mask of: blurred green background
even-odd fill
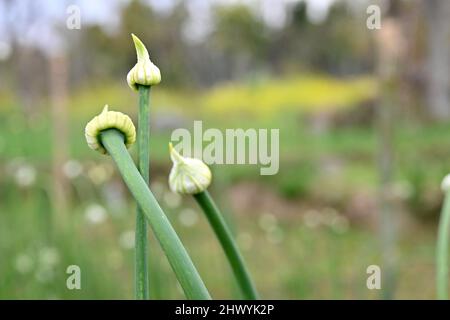
[[[257,165],[212,165],[214,180],[211,191],[226,215],[263,299],[373,299],[377,298],[434,299],[434,269],[436,228],[442,197],[440,182],[449,169],[450,143],[449,71],[450,65],[448,1],[338,1],[253,0],[241,1],[176,1],[62,1],[0,0],[0,299],[133,299],[134,224],[135,206],[111,159],[88,149],[84,137],[84,125],[107,104],[136,118],[137,95],[128,88],[125,76],[137,60],[130,34],[135,33],[146,44],[153,62],[161,69],[163,81],[151,91],[151,187],[176,229],[214,298],[240,298],[224,255],[200,210],[190,198],[177,196],[168,189],[167,177],[171,166],[167,145],[175,128],[193,128],[193,120],[202,120],[204,128],[280,128],[280,171],[274,176],[261,176]],[[152,299],[183,298],[183,294],[161,250],[150,232],[150,283]],[[382,291],[366,288],[366,267],[376,264],[382,268]],[[66,267],[73,264],[81,267],[82,290],[66,289]],[[369,4],[381,8],[381,29],[370,30],[367,25]],[[66,22],[79,10],[81,29],[69,29]]]

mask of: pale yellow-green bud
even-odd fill
[[[139,38],[132,34],[132,36],[135,46],[138,60],[136,64],[129,72],[127,76],[127,81],[129,86],[134,90],[138,90],[138,85],[150,86],[160,83],[161,79],[161,74],[159,68],[151,62],[148,52],[146,48]]]
[[[119,130],[123,134],[126,147],[128,148],[136,141],[136,131],[133,123],[129,116],[120,112],[112,111],[108,111],[108,105],[105,106],[102,112],[89,121],[85,128],[85,135],[88,145],[91,149],[96,150],[103,154],[107,154],[108,152],[103,146],[100,140],[100,135],[101,131],[113,128]]]
[[[210,169],[205,163],[198,159],[183,157],[174,149],[171,143],[169,145],[171,159],[174,163],[169,175],[169,183],[170,189],[174,192],[182,194],[195,194],[203,192],[210,185],[212,177]]]
[[[441,188],[443,192],[447,192],[450,191],[450,174],[447,174],[444,178],[441,184]]]

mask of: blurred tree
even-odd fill
[[[399,87],[401,83],[401,75],[402,67],[400,63],[405,57],[405,41],[401,26],[400,7],[399,1],[393,1],[388,4],[382,28],[374,34],[376,42],[377,54],[377,66],[376,71],[379,83],[379,100],[376,112],[378,144],[378,150],[377,154],[378,160],[379,188],[378,192],[379,228],[379,234],[381,242],[383,275],[385,279],[382,291],[382,299],[394,299],[396,287],[398,253],[397,249],[399,212],[392,198],[395,172],[394,146],[395,136],[395,126],[399,101]]]
[[[84,27],[79,39],[75,39],[77,42],[72,42],[71,59],[72,63],[77,65],[77,69],[78,75],[76,79],[81,82],[86,78],[96,79],[96,81],[111,77],[111,75],[117,75],[121,69],[122,70],[125,63],[124,55],[116,55],[115,52],[118,45],[116,40],[111,36],[107,35],[101,27],[97,25],[89,25]]]
[[[60,227],[67,227],[67,219],[68,209],[67,204],[68,182],[63,172],[63,167],[68,157],[68,116],[67,111],[68,89],[68,66],[66,54],[62,51],[57,54],[48,56],[49,73],[49,91],[51,112],[52,140],[52,202],[53,206],[55,223]]]
[[[212,48],[223,53],[220,62],[226,67],[222,69],[228,73],[224,76],[228,79],[235,79],[244,75],[252,69],[256,69],[261,66],[267,54],[268,44],[267,28],[262,21],[255,16],[247,5],[234,5],[230,6],[216,6],[214,9],[214,30],[210,37]]]
[[[417,121],[429,115],[429,109],[424,107],[424,87],[426,80],[424,72],[424,59],[426,43],[426,30],[422,7],[419,0],[413,0],[415,1],[401,2],[402,6],[400,16],[404,38],[405,48],[404,57],[402,65],[402,84],[401,86],[403,103],[398,106],[403,115],[404,119]]]
[[[291,20],[292,18],[292,26],[293,26],[298,29],[302,29],[307,27],[309,25],[309,21],[307,15],[307,3],[305,2],[298,2],[294,7],[292,11]]]
[[[310,22],[307,15],[307,4],[299,1],[290,11],[288,22],[285,28],[272,38],[271,49],[279,51],[276,64],[286,66],[282,69],[292,70],[292,66],[301,67],[340,74],[367,72],[372,68],[373,60],[369,39],[366,28],[361,28],[365,23],[361,15],[356,15],[350,10],[345,2],[336,2],[330,8],[327,19],[318,24]]]
[[[437,120],[444,120],[450,118],[450,103],[449,92],[450,78],[449,74],[450,70],[450,49],[449,45],[450,33],[450,22],[449,18],[450,12],[450,1],[446,0],[428,0],[423,2],[426,14],[428,27],[428,47],[427,70],[428,79],[427,84],[427,99],[432,117]]]
[[[7,36],[5,40],[10,41],[12,49],[11,63],[14,76],[15,83],[20,84],[12,88],[17,94],[22,109],[24,114],[28,119],[38,113],[40,105],[38,102],[43,98],[46,84],[38,77],[29,76],[36,74],[47,75],[45,59],[43,52],[29,44],[23,42],[25,30],[35,25],[42,17],[43,11],[38,9],[39,5],[35,2],[31,1],[22,1],[0,0],[4,9],[2,13],[2,23],[1,28]]]

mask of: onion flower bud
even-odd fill
[[[138,60],[135,66],[131,69],[127,75],[127,81],[130,88],[136,91],[138,90],[138,85],[149,86],[158,84],[161,80],[161,74],[159,68],[151,62],[148,52],[146,48],[139,38],[132,34],[132,36],[135,46]]]
[[[116,129],[122,133],[124,137],[124,143],[128,149],[136,140],[136,129],[130,117],[120,112],[112,111],[108,111],[108,105],[105,106],[102,112],[89,121],[85,128],[85,135],[88,146],[92,149],[98,151],[103,154],[107,154],[108,152],[103,146],[100,139],[100,134],[103,130],[112,129]]]
[[[169,175],[169,187],[174,192],[182,194],[197,194],[205,191],[210,184],[212,179],[212,175],[208,166],[202,161],[198,159],[183,157],[174,149],[171,143],[169,145],[171,160],[172,158],[173,166]]]

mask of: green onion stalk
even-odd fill
[[[149,111],[150,89],[152,85],[158,84],[161,80],[161,75],[159,70],[150,60],[149,55],[143,43],[133,33],[132,36],[135,46],[138,60],[136,65],[130,71],[127,76],[127,81],[131,89],[138,91],[139,95],[138,126],[137,140],[138,144],[138,169],[145,183],[149,186],[149,165],[150,161],[149,157],[150,151],[149,144],[150,135],[149,128]],[[138,206],[136,211],[135,252],[135,293],[136,299],[144,300],[149,298],[148,261],[147,225],[142,208]]]
[[[148,271],[147,223],[142,209],[139,205],[136,210],[135,253],[135,295],[137,299],[149,299],[149,294]],[[139,171],[145,183],[149,186],[149,101],[150,86],[139,86],[139,102],[138,125],[138,132],[137,136],[138,148],[138,165]]]
[[[448,245],[449,241],[450,217],[450,175],[447,175],[442,182],[442,188],[445,193],[444,201],[440,218],[438,230],[436,258],[436,278],[437,298],[441,300],[448,300]]]
[[[205,214],[219,241],[227,257],[245,299],[254,300],[258,299],[258,294],[247,269],[244,261],[234,240],[231,232],[224,218],[215,203],[209,192],[206,190],[204,191],[193,195],[193,196]]]
[[[187,298],[190,299],[202,300],[211,299],[210,295],[193,263],[178,236],[135,165],[127,149],[136,140],[136,134],[134,126],[130,118],[122,113],[111,111],[110,112],[106,106],[102,113],[88,123],[85,130],[85,134],[89,147],[104,154],[109,154],[115,163],[125,183],[145,216],[164,252]]]
[[[244,299],[255,300],[259,298],[259,296],[248,271],[243,258],[239,251],[238,247],[228,226],[224,218],[207,189],[211,182],[212,177],[210,169],[201,160],[197,159],[183,157],[169,144],[171,157],[174,164],[169,177],[169,185],[172,191],[182,194],[189,194],[193,196],[205,214],[221,245],[228,260],[243,295]]]

